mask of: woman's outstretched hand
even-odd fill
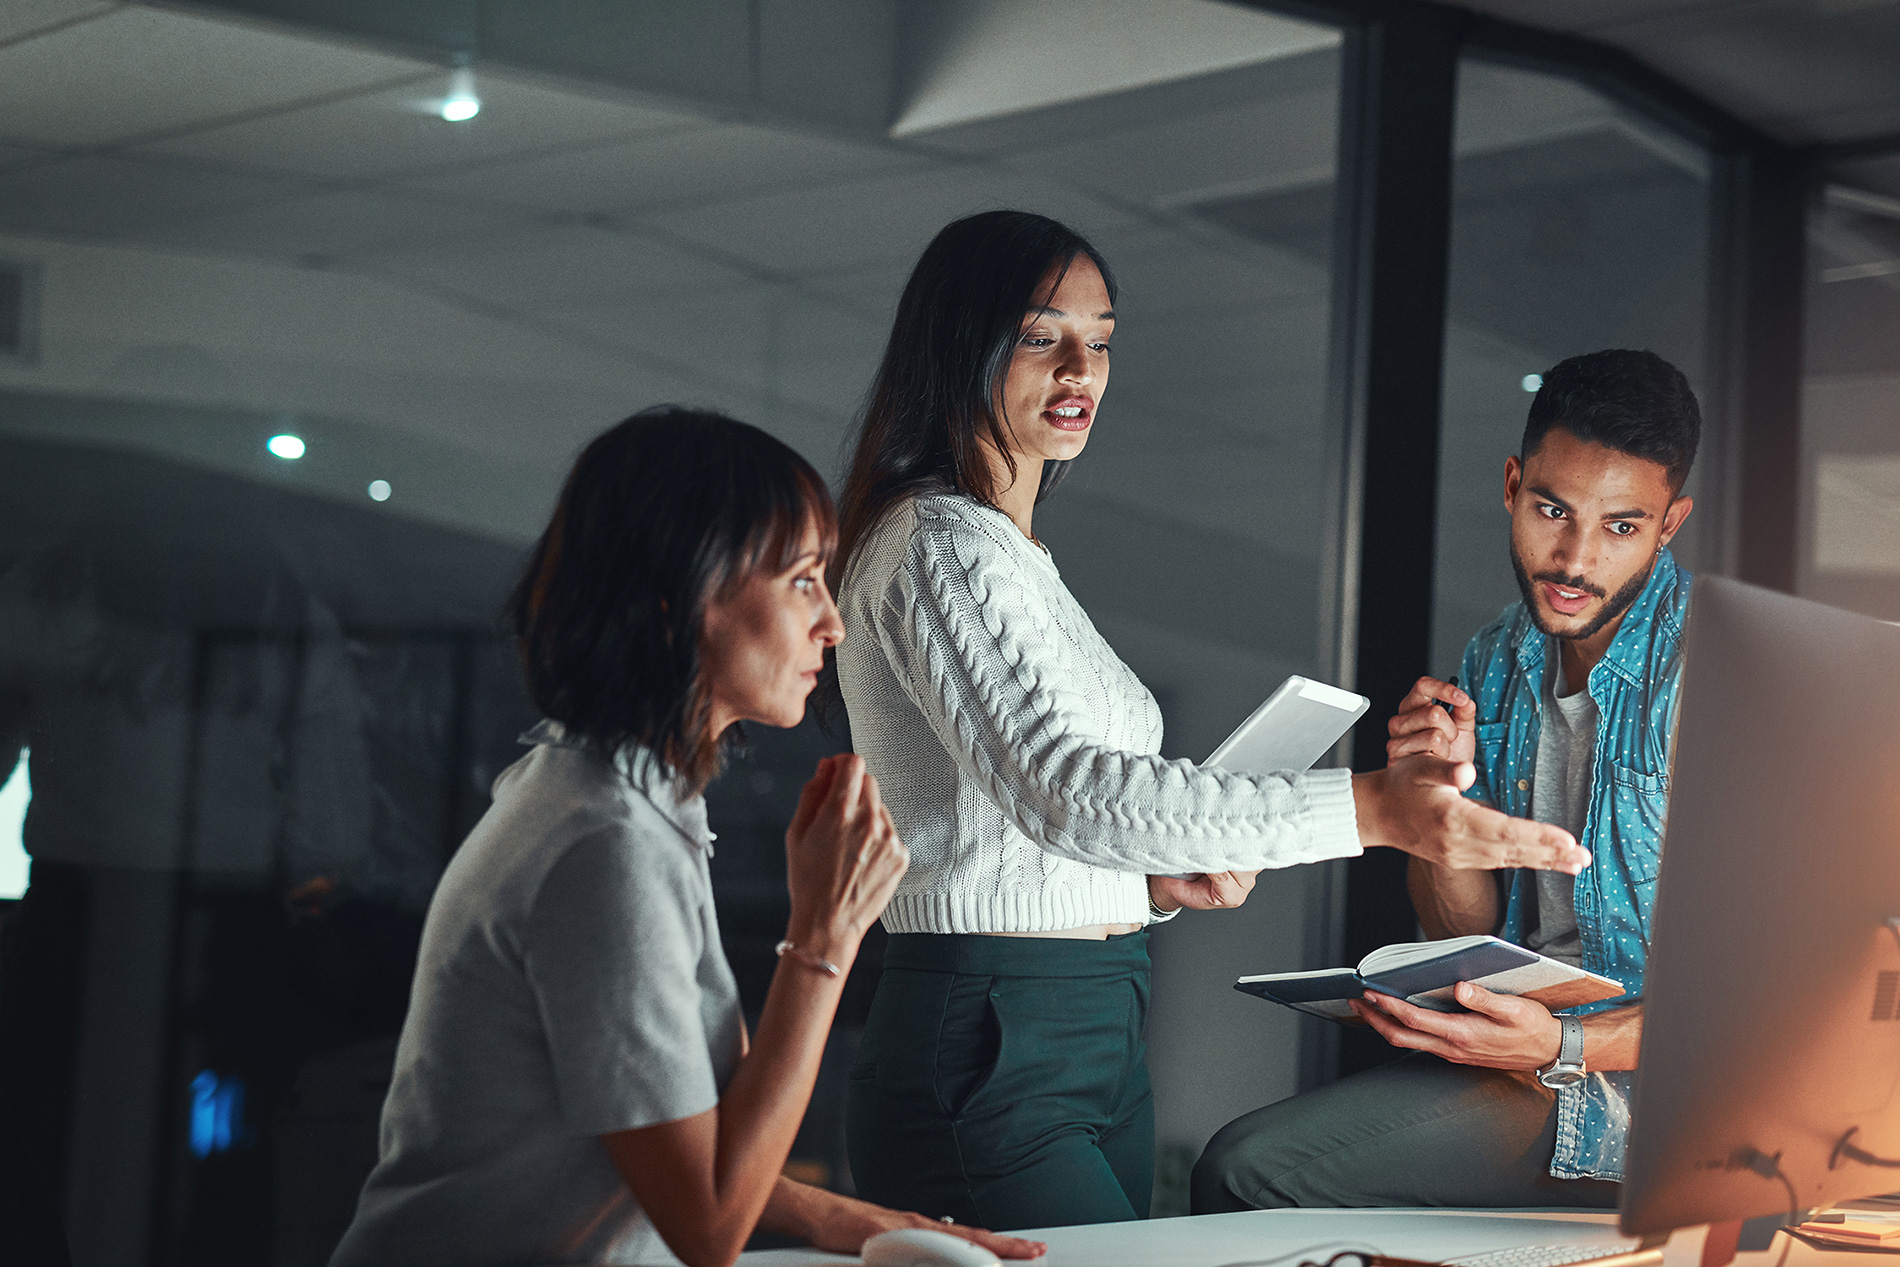
[[[1548,824],[1511,817],[1462,795],[1475,779],[1475,766],[1422,753],[1392,762],[1385,770],[1353,776],[1353,790],[1360,839],[1364,845],[1396,848],[1437,865],[1456,870],[1531,868],[1576,874],[1590,864],[1590,854],[1568,832]]]
[[[1156,909],[1166,912],[1185,907],[1198,910],[1235,908],[1243,904],[1255,883],[1258,871],[1228,871],[1180,877],[1151,874],[1147,879],[1150,898]]]
[[[866,930],[881,914],[910,860],[872,778],[854,753],[826,757],[804,789],[795,817],[785,833],[792,914],[787,937],[801,949],[842,966],[852,959]]]

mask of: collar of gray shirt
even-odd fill
[[[704,796],[682,797],[680,781],[659,757],[644,746],[629,743],[616,754],[613,763],[633,790],[648,801],[691,843],[712,853],[716,834],[710,830]],[[518,742],[530,746],[543,744],[570,749],[591,750],[585,740],[568,734],[561,723],[544,719],[519,737]]]

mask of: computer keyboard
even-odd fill
[[[1516,1246],[1446,1260],[1446,1267],[1570,1267],[1577,1264],[1590,1264],[1594,1267],[1639,1267],[1662,1262],[1662,1250],[1599,1243]]]

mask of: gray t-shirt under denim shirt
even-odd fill
[[[1597,706],[1583,683],[1573,694],[1559,695],[1562,682],[1561,649],[1556,639],[1550,639],[1547,648],[1547,674],[1532,796],[1532,818],[1561,827],[1582,840],[1588,810],[1598,716]],[[1575,877],[1556,871],[1536,871],[1537,926],[1526,934],[1527,947],[1565,963],[1581,966],[1582,948],[1574,901]]]
[[[742,1055],[743,1025],[735,983],[721,949],[708,870],[712,842],[701,797],[681,802],[647,755],[633,749],[616,764],[565,740],[558,725],[543,723],[523,739],[537,746],[496,780],[493,804],[451,862],[432,900],[381,1128],[381,1155],[331,1267],[563,1263],[676,1263],[595,1137],[690,1117],[713,1108]]]

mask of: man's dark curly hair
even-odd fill
[[[700,634],[707,603],[761,569],[780,572],[795,564],[809,527],[817,525],[826,562],[836,540],[835,510],[823,480],[804,458],[762,430],[714,412],[663,404],[641,411],[595,438],[580,455],[508,606],[529,693],[540,712],[610,757],[629,743],[647,747],[697,792],[719,771],[723,736],[710,733],[710,687],[700,672]]]
[[[1568,358],[1546,372],[1532,402],[1520,447],[1520,459],[1526,459],[1540,447],[1549,429],[1560,426],[1578,438],[1665,466],[1672,491],[1679,493],[1690,473],[1698,446],[1701,423],[1698,402],[1685,376],[1674,366],[1650,351],[1610,349]]]

